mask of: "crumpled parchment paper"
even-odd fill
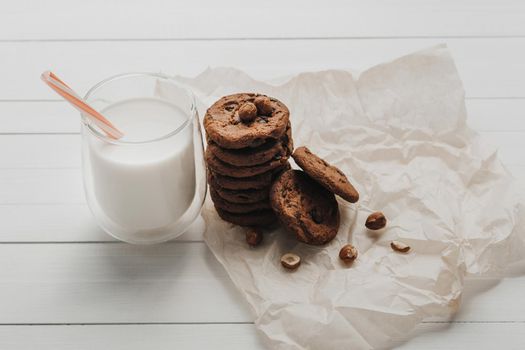
[[[245,242],[243,229],[221,221],[208,200],[203,213],[206,223],[205,241],[254,310],[256,327],[261,330],[272,349],[365,349],[386,347],[391,338],[405,335],[426,317],[448,317],[458,309],[465,275],[498,273],[509,264],[525,257],[525,207],[514,180],[500,163],[494,150],[485,146],[477,134],[467,127],[463,88],[455,66],[446,46],[441,45],[371,68],[357,76],[345,71],[329,71],[300,74],[279,85],[257,81],[238,70],[222,68],[208,70],[196,78],[177,78],[191,86],[198,97],[201,118],[207,107],[220,97],[234,92],[255,91],[277,97],[290,107],[295,146],[306,145],[314,152],[342,169],[360,192],[361,200],[355,205],[339,201],[342,221],[338,236],[326,246],[316,247],[298,243],[293,236],[282,229],[266,232],[263,245],[251,250]],[[390,221],[385,233],[376,243],[367,237],[364,223],[367,215],[376,210],[382,210]],[[359,249],[359,257],[350,268],[345,266],[338,259],[339,248],[350,241]],[[303,263],[297,271],[290,273],[280,266],[280,256],[287,252],[294,252],[301,256]],[[388,244],[395,239],[408,243],[412,249],[408,255],[393,252]]]

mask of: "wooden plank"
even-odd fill
[[[500,279],[493,278],[487,279],[478,279],[468,280],[465,285],[465,291],[459,311],[452,320],[458,322],[524,322],[523,314],[525,311],[525,303],[522,302],[519,293],[525,286],[525,269],[522,269],[519,277]]]
[[[243,349],[265,349],[262,338],[252,324],[179,324],[175,325],[119,325],[105,326],[101,325],[81,326],[76,325],[64,326],[0,326],[0,347],[5,350],[49,350],[64,349],[87,350],[96,349],[129,350],[140,350],[148,348],[165,349]],[[468,324],[422,324],[413,334],[414,338],[406,339],[396,339],[392,343],[399,350],[460,350],[469,349],[486,350],[498,348],[509,349],[521,349],[524,342],[525,324],[521,323],[486,324],[466,323]]]
[[[229,279],[226,273],[203,242],[172,242],[167,244],[154,246],[134,246],[122,243],[70,244],[0,244],[0,282],[0,324],[79,323],[133,323],[250,322],[254,319],[248,307]],[[504,279],[468,280],[463,303],[459,312],[454,318],[454,322],[522,322],[525,309],[525,304],[518,302],[525,287],[525,266],[514,272],[517,277]]]
[[[13,242],[111,242],[117,241],[97,226],[86,203],[69,203],[67,204],[16,204],[0,205],[0,243]],[[202,219],[198,219],[189,229],[175,240],[179,241],[202,241]]]
[[[0,153],[0,169],[26,169],[79,168],[81,164],[80,139],[80,135],[0,135],[0,149],[7,150]],[[481,132],[484,142],[491,144],[499,149],[499,154],[503,163],[509,166],[518,166],[525,165],[525,158],[521,156],[520,150],[525,148],[525,131],[504,131],[488,132]]]
[[[49,101],[16,101],[0,102],[0,133],[78,133],[80,129],[80,119],[77,112],[64,102],[59,100]]]
[[[80,169],[2,169],[0,172],[0,204],[4,205],[31,204],[76,204],[84,203],[84,196],[83,187]]]
[[[485,144],[491,145],[497,148],[499,157],[503,163],[508,166],[518,165],[519,166],[525,165],[525,157],[521,154],[521,150],[525,149],[525,133],[521,131],[508,131],[506,132],[480,132]]]
[[[71,189],[72,193],[77,193],[79,203],[43,203],[44,202],[52,202],[64,195],[57,194],[50,190],[31,196],[31,191],[38,191],[42,185],[35,184],[22,196],[22,191],[19,197],[9,193],[11,202],[21,201],[17,198],[24,198],[26,202],[34,202],[37,197],[42,203],[0,204],[0,242],[40,242],[53,241],[57,242],[108,241],[115,241],[97,227],[86,204],[79,199],[82,194],[81,184],[75,185]],[[514,176],[522,180],[521,184],[525,190],[525,166],[515,167],[510,168]],[[201,232],[197,228],[180,237],[179,240],[201,240]],[[9,186],[5,185],[0,188]]]
[[[0,100],[57,99],[57,95],[43,85],[39,78],[42,71],[51,69],[65,79],[80,93],[86,92],[88,88],[103,79],[118,73],[133,71],[148,71],[195,76],[210,66],[230,66],[242,69],[256,78],[269,78],[301,72],[331,69],[349,69],[362,70],[379,63],[446,41],[454,57],[468,97],[524,97],[525,82],[522,78],[525,72],[525,38],[492,39],[396,39],[296,40],[187,41],[181,42],[166,41],[68,42],[0,42],[0,55],[4,61],[0,68],[0,73],[9,84],[0,84]]]
[[[225,271],[202,242],[193,243],[188,242],[149,246],[135,246],[122,243],[72,244],[0,244],[0,303],[0,323],[85,323],[216,322],[251,322],[253,318],[247,306],[230,281]]]
[[[478,131],[485,131],[489,132],[500,131],[525,131],[525,99],[473,99],[466,100],[466,104],[468,113],[468,123],[470,127]]]
[[[0,148],[5,144],[20,150],[18,155],[7,152],[0,154],[0,181],[3,185],[0,189],[0,204],[77,204],[84,203],[84,198],[81,169],[79,168],[80,154],[75,154],[69,149],[79,149],[73,144],[78,143],[78,135],[5,135],[0,137]],[[521,150],[525,148],[525,133],[521,132],[483,133],[482,135],[495,145],[500,145],[499,154],[504,164],[517,172],[513,174],[521,181],[525,181],[522,175],[525,160],[521,155]],[[61,142],[55,142],[62,137],[62,146],[58,146]],[[40,145],[35,149],[34,144]],[[23,151],[25,146],[27,152]]]
[[[41,242],[52,241],[57,242],[104,241],[114,241],[114,239],[97,226],[93,218],[89,209],[85,203],[77,204],[22,204],[0,205],[0,222],[2,222],[0,229],[0,242]]]
[[[49,100],[47,101],[16,101],[0,102],[0,134],[9,133],[78,133],[80,129],[80,121],[76,112],[64,102],[57,100]],[[468,124],[474,129],[480,131],[525,131],[525,98],[523,99],[466,99],[468,114]]]
[[[66,349],[85,350],[100,349],[123,350],[166,349],[217,349],[242,350],[251,349],[256,350],[265,348],[259,335],[252,324],[179,324],[177,325],[120,325],[104,326],[100,325],[80,326],[75,325],[63,326],[0,326],[0,347],[4,350],[49,350]]]
[[[514,178],[518,180],[518,182],[525,191],[525,166],[507,166],[507,168]]]
[[[79,135],[0,135],[0,147],[7,150],[16,149],[18,153],[0,152],[0,201],[0,242],[67,241],[101,241],[112,240],[95,226],[88,208],[85,202],[80,167]],[[525,162],[519,151],[525,147],[525,138],[522,133],[513,133],[505,132],[492,140],[503,145],[500,154],[508,163],[508,167],[512,174],[525,186]],[[183,239],[200,239],[200,234],[184,235]]]
[[[162,0],[156,0],[127,2],[124,7],[121,1],[94,0],[73,5],[64,0],[50,0],[43,3],[20,1],[7,3],[0,16],[0,40],[67,39],[96,39],[123,38],[127,39],[172,38],[182,39],[192,38],[301,37],[331,37],[335,36],[370,37],[427,36],[484,36],[525,35],[522,20],[525,14],[523,2],[516,0],[501,0],[497,2],[488,0],[440,1],[394,0],[346,1],[326,0],[321,3],[311,3],[298,0],[283,2],[275,0],[256,3],[247,3],[241,0],[229,0],[218,3],[210,0],[200,0],[184,3]]]
[[[395,340],[393,344],[398,345],[397,350],[456,350],[475,349],[480,350],[505,349],[514,350],[523,349],[523,344],[525,344],[525,323],[520,322],[518,323],[475,323],[453,324],[424,324],[419,326],[414,333],[413,338],[400,340]]]
[[[21,168],[39,168],[43,169],[58,168],[71,168],[78,169],[81,165],[81,139],[79,134],[74,135],[0,135],[0,162],[0,168],[6,169]]]
[[[83,198],[82,186],[79,171],[75,169],[64,170],[60,169],[30,169],[25,171],[25,175],[19,176],[20,170],[10,171],[11,182],[6,182],[0,187],[0,191],[4,196],[2,200],[7,202],[0,205],[0,242],[39,242],[54,241],[58,242],[107,241],[115,241],[96,226],[89,209]],[[525,191],[525,165],[508,167],[511,172],[519,181]],[[181,236],[179,240],[201,240],[201,232],[196,229]],[[67,172],[71,178],[69,180],[61,181]],[[15,179],[22,179],[18,183]]]

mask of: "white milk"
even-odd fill
[[[162,140],[136,144],[112,144],[102,140],[86,130],[88,140],[85,144],[84,156],[91,169],[85,172],[86,193],[91,204],[91,209],[97,212],[95,216],[100,218],[102,227],[125,240],[136,241],[155,240],[154,234],[162,235],[170,225],[175,225],[191,204],[195,193],[195,169],[192,130],[192,125],[188,125],[175,135]],[[111,105],[100,112],[126,135],[119,141],[128,142],[149,141],[166,135],[178,128],[187,120],[188,116],[176,106],[159,99],[150,98],[128,99]]]

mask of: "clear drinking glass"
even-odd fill
[[[134,244],[150,244],[166,241],[182,234],[199,215],[206,195],[206,181],[201,128],[193,94],[179,83],[164,75],[143,73],[122,74],[102,81],[88,91],[84,99],[124,133],[124,138],[117,140],[111,139],[93,124],[88,117],[82,116],[82,159],[84,184],[87,202],[99,226],[117,239]]]

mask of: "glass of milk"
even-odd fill
[[[109,138],[86,117],[82,116],[82,142],[83,176],[87,202],[99,226],[119,240],[137,244],[150,244],[166,241],[182,234],[199,215],[206,195],[206,181],[201,128],[193,94],[181,84],[166,76],[158,74],[133,73],[116,76],[103,81],[91,88],[85,97],[86,101],[114,124],[124,134],[123,138],[116,140]]]

